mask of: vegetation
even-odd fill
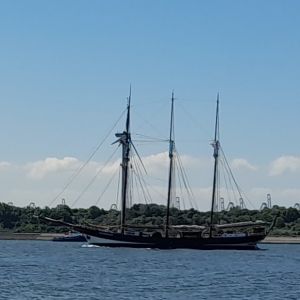
[[[39,220],[35,215],[41,215],[56,219],[61,219],[67,222],[79,224],[118,225],[120,222],[120,212],[112,209],[107,211],[94,206],[87,209],[80,208],[72,209],[66,205],[59,205],[54,208],[44,207],[46,208],[34,208],[29,206],[24,208],[17,207],[2,203],[0,203],[0,230],[4,231],[23,232],[29,233],[38,232],[66,232],[67,228],[52,226]],[[260,220],[268,222],[271,224],[275,217],[278,216],[275,225],[271,234],[279,236],[283,235],[288,236],[300,235],[300,211],[294,208],[289,208],[275,206],[271,209],[266,208],[261,211],[233,208],[228,211],[223,211],[216,214],[216,222],[223,224],[228,223]],[[161,225],[165,224],[166,207],[161,205],[153,204],[148,205],[140,204],[136,204],[127,210],[127,224]],[[173,207],[170,212],[171,218],[171,224],[178,225],[184,224],[195,225],[201,225],[208,224],[210,219],[210,212],[200,212],[194,209],[184,210],[179,210]]]

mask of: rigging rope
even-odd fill
[[[236,181],[231,169],[227,160],[224,152],[221,146],[220,147],[221,151],[224,158],[225,162],[229,169],[229,171],[233,180],[240,195],[242,198],[242,194],[243,194],[249,203],[252,207],[254,210],[255,208],[251,201],[250,200],[242,190]]]
[[[175,150],[175,154],[179,164],[180,172],[182,177],[183,183],[187,191],[187,193],[189,197],[189,199],[192,205],[192,207],[195,207],[198,211],[199,209],[197,203],[194,201],[195,199],[194,195],[190,186],[188,179],[188,177],[183,166],[183,164],[181,160],[180,156],[176,148]]]
[[[111,177],[109,181],[106,185],[104,189],[98,198],[97,197],[96,204],[95,203],[96,207],[100,201],[105,193],[112,182],[116,175],[119,170],[120,169],[116,169],[116,170]]]
[[[178,105],[177,107],[180,107],[182,110],[188,117],[187,119],[190,121],[193,121],[196,125],[197,123],[197,128],[200,128],[205,131],[206,134],[210,136],[210,132],[203,126],[201,125],[203,124],[199,123],[199,118],[197,118],[192,114],[188,111],[186,109],[180,102],[181,101],[177,101]]]
[[[141,116],[135,109],[135,113],[136,117],[140,118],[143,122],[150,126],[150,128],[155,132],[159,134],[157,135],[164,136],[164,134],[162,134],[161,129],[162,128],[158,128],[155,126],[150,122],[143,116]],[[167,102],[160,102],[160,104],[161,104],[157,110],[157,111],[161,111],[163,107],[163,106],[167,105]]]
[[[169,140],[167,139],[160,138],[148,136],[149,135],[138,134],[140,133],[136,133],[133,135],[137,136],[148,139],[149,140],[145,140],[146,142],[149,141],[166,142],[169,142]]]
[[[118,183],[117,188],[116,203],[117,209],[119,206],[119,202],[120,186],[120,181],[122,169],[120,166],[119,168]]]
[[[111,160],[116,153],[119,147],[119,145],[112,154],[105,163],[102,168],[100,168],[92,179],[86,186],[76,199],[74,201],[71,207],[73,207],[78,201],[85,193],[89,188],[95,181],[100,173],[101,173]]]
[[[184,178],[182,169],[178,161],[174,161],[176,162],[175,165],[178,171],[177,173],[178,175],[178,178],[181,190],[182,192],[182,185],[184,186],[187,196],[188,201],[189,199],[189,204],[191,208],[196,208],[198,210],[197,204],[194,203],[193,199],[194,197],[191,191],[189,191],[189,189],[187,185],[186,180]],[[180,177],[179,175],[180,173],[181,175]],[[185,208],[185,203],[184,206]]]
[[[49,207],[62,195],[73,182],[79,175],[83,169],[84,169],[94,156],[107,139],[111,134],[111,133],[115,128],[123,116],[126,111],[126,109],[123,110],[123,111],[108,133],[101,141],[92,152],[88,158],[73,174],[63,188],[60,193],[57,194],[51,201],[49,205]]]
[[[178,176],[179,190],[180,188],[181,198],[179,198],[183,200],[182,202],[184,209],[185,207],[185,203],[184,205],[185,200],[183,196],[181,195],[183,195],[183,191],[181,178],[182,177]],[[176,168],[178,172],[177,174],[179,174],[179,169],[178,162],[177,164],[175,160],[175,168]]]
[[[147,186],[147,184],[144,178],[143,177],[141,170],[134,157],[133,155],[133,160],[132,160],[136,169],[136,172],[134,172],[137,178],[139,183],[140,183],[141,190],[144,196],[145,202],[148,203],[147,200],[147,195],[151,203],[152,203],[152,199],[148,189]]]
[[[231,202],[231,194],[229,194],[229,191],[228,180],[225,173],[227,171],[223,172],[223,177],[226,189],[228,193],[229,202]],[[220,159],[220,162],[224,169],[225,171],[225,168],[224,163],[222,159]]]
[[[138,184],[137,177],[135,176],[133,176],[133,179],[135,184],[135,188],[138,199],[142,198],[140,195],[140,190],[138,186]],[[138,203],[140,203],[139,201]],[[147,202],[146,203],[147,205]]]

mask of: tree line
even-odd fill
[[[53,208],[45,207],[46,208],[32,207],[18,207],[10,205],[4,203],[0,203],[0,231],[6,231],[30,233],[39,232],[64,232],[68,230],[67,228],[54,226],[41,221],[35,216],[46,216],[54,219],[58,219],[75,224],[114,225],[120,224],[120,212],[114,209],[106,210],[93,205],[89,208],[70,208],[69,206],[61,204]],[[278,216],[273,229],[270,235],[285,236],[300,235],[300,210],[290,207],[291,208],[280,207],[275,205],[271,208],[266,208],[262,210],[254,210],[242,209],[234,207],[228,211],[224,211],[215,213],[215,222],[221,224],[261,220],[271,224],[275,217]],[[160,225],[164,225],[166,217],[166,207],[162,205],[152,204],[135,204],[126,211],[127,220],[127,224]],[[182,210],[175,208],[170,208],[170,224],[177,225],[204,225],[209,224],[210,218],[210,212],[201,212],[194,209]]]

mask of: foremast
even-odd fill
[[[174,148],[175,144],[174,139],[174,92],[172,92],[171,105],[171,112],[170,125],[169,146],[169,169],[168,188],[167,209],[166,220],[165,237],[168,238],[170,218],[170,208],[172,195],[173,181],[174,158]]]
[[[117,133],[114,135],[118,138],[117,142],[119,142],[122,146],[122,161],[121,166],[122,170],[122,174],[121,197],[121,233],[124,233],[124,229],[126,225],[126,209],[128,190],[129,165],[130,159],[131,144],[130,123],[131,96],[131,86],[130,89],[127,105],[127,113],[125,130],[121,133]]]
[[[212,143],[212,145],[214,149],[213,158],[214,156],[214,171],[213,180],[212,199],[211,203],[210,222],[210,229],[209,234],[211,238],[212,236],[213,222],[215,203],[216,203],[217,189],[218,170],[219,152],[220,145],[219,138],[219,95],[218,93],[217,98],[216,116],[215,125],[215,130],[214,139]]]

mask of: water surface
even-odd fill
[[[267,299],[300,299],[300,245],[260,245],[266,251],[226,251],[216,250],[212,251],[190,250],[160,250],[113,248],[92,248],[84,247],[79,243],[66,243],[39,241],[0,241],[0,299],[122,299]]]

